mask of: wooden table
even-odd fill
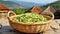
[[[26,33],[19,32],[10,27],[9,23],[7,18],[3,18],[1,19],[0,20],[0,24],[2,24],[2,28],[0,30],[0,34],[24,34]],[[45,32],[41,33],[36,33],[39,34],[60,34],[60,19],[55,19],[51,25],[51,26],[52,27],[48,28],[50,29]],[[55,30],[52,26],[57,26],[56,27],[56,28]]]

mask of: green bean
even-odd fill
[[[40,15],[36,13],[24,13],[26,14],[21,14],[13,19],[16,21],[21,22],[27,23],[25,22],[36,22],[47,21],[48,19],[44,17],[44,16],[40,14]]]

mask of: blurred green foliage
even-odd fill
[[[13,11],[18,15],[23,13],[27,11],[27,8],[16,8],[11,10]]]
[[[60,10],[60,1],[55,1],[57,2],[53,2],[53,3],[42,6],[40,6],[44,11],[48,6],[52,6],[55,7],[56,10]],[[20,14],[21,14],[27,11],[28,10],[30,9],[28,8],[16,8],[11,10],[14,11],[17,15]]]
[[[56,8],[58,10],[60,10],[60,1],[55,1],[57,2],[53,2],[53,3],[42,6],[39,6],[43,9],[45,9],[49,6],[52,6]]]

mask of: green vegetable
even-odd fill
[[[40,14],[40,15],[36,13],[24,13],[26,14],[21,14],[18,16],[13,18],[14,21],[21,22],[25,22],[23,23],[30,22],[42,22],[43,21],[44,22],[48,20],[48,19],[44,17],[44,16]]]

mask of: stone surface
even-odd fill
[[[3,26],[9,26],[9,23],[7,18],[1,18],[0,20],[0,24]]]
[[[59,27],[60,19],[57,19],[53,21],[53,23],[51,25],[50,29],[42,34],[60,34],[60,26]],[[56,21],[57,21],[57,22]]]
[[[55,22],[59,24],[60,27],[60,19],[56,20],[58,19],[55,19]]]
[[[55,32],[53,31],[47,31],[42,34],[55,34]]]
[[[53,22],[51,25],[51,28],[54,29],[60,29],[60,28],[59,24],[54,21]]]

